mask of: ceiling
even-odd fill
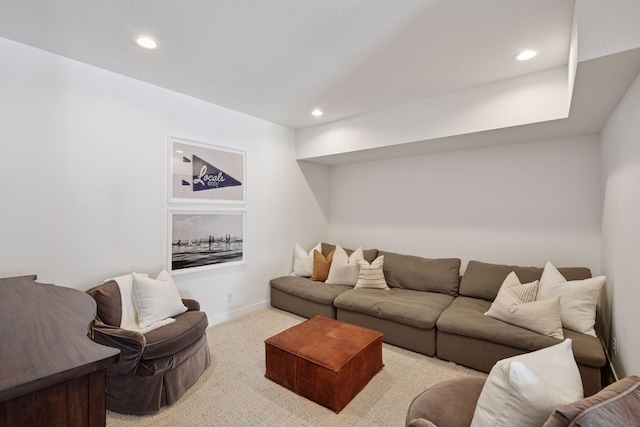
[[[320,155],[306,160],[328,165],[337,165],[365,161],[381,160],[396,157],[404,157],[448,151],[525,142],[558,139],[599,134],[615,109],[640,71],[640,47],[622,52],[580,62],[577,70],[570,115],[566,119],[538,122],[522,125],[405,143],[336,154]]]
[[[302,128],[445,93],[565,65],[568,61],[574,0],[179,0],[0,0],[0,36],[131,77],[295,129]],[[134,38],[142,33],[158,41],[157,50],[143,50],[133,43]],[[525,63],[512,60],[517,51],[530,47],[540,52],[536,59]],[[324,117],[314,118],[310,113],[316,106],[325,111]]]

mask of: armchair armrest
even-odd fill
[[[427,420],[423,418],[418,418],[411,420],[408,425],[408,427],[437,427],[436,425]]]
[[[119,376],[134,376],[143,351],[146,345],[146,339],[142,333],[134,331],[127,330],[102,323],[96,320],[93,330],[93,340],[97,343],[107,346],[117,348],[121,350],[120,359],[118,363],[107,368],[109,373]]]
[[[198,301],[191,299],[182,299],[183,304],[187,307],[188,311],[200,311],[200,305]]]

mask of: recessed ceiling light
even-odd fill
[[[521,52],[514,56],[514,59],[518,61],[524,61],[529,60],[533,58],[538,54],[535,50],[526,50]]]
[[[147,36],[141,36],[135,39],[136,43],[140,46],[147,49],[154,49],[157,47],[157,43],[151,38]]]
[[[315,117],[319,117],[323,115],[323,111],[321,111],[321,110],[317,108],[313,110],[311,114]]]

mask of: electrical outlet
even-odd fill
[[[617,341],[615,337],[613,337],[612,340],[612,353],[613,357],[616,357],[617,355]]]
[[[232,301],[232,293],[228,293],[227,296],[227,303],[231,303]]]

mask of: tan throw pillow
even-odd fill
[[[317,250],[314,250],[313,271],[311,276],[311,280],[316,281],[325,281],[328,277],[333,257],[335,250],[332,250],[326,258]]]
[[[365,288],[374,289],[389,290],[389,288],[384,277],[383,268],[384,255],[381,255],[370,264],[365,259],[358,259],[357,261],[359,268],[359,272],[358,279],[354,288],[357,289],[361,289]]]
[[[537,281],[530,284],[520,285],[519,280],[513,271],[505,280],[501,286],[496,298],[485,315],[535,332],[560,339],[564,338],[560,313],[560,297],[555,297],[544,300],[536,301],[525,303],[513,292],[514,287],[518,291],[537,287]],[[531,298],[531,292],[524,292],[527,297]]]

